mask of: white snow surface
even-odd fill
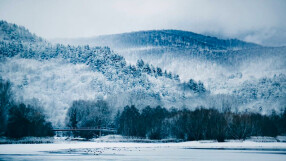
[[[0,153],[3,154],[40,154],[46,151],[54,151],[66,149],[92,148],[150,148],[168,148],[173,147],[177,148],[212,149],[245,149],[268,150],[278,149],[281,150],[283,149],[286,150],[286,143],[273,142],[271,143],[246,141],[242,142],[239,141],[235,142],[223,142],[223,143],[207,141],[194,141],[175,143],[138,143],[128,142],[130,143],[124,142],[125,143],[119,142],[87,142],[73,141],[71,142],[67,142],[48,144],[4,144],[0,145]]]
[[[136,143],[128,142],[130,143],[114,142],[81,142],[75,141],[73,142],[62,142],[50,144],[6,144],[0,145],[0,158],[4,160],[80,160],[221,160],[247,160],[251,161],[260,160],[285,161],[286,157],[285,153],[286,147],[286,143],[273,142],[271,143],[246,141],[245,142],[237,141],[221,143],[209,141],[197,141],[174,143]]]

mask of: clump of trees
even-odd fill
[[[110,127],[112,123],[111,109],[110,108],[106,101],[102,100],[95,101],[91,101],[77,100],[79,101],[74,101],[72,105],[68,110],[66,120],[67,118],[67,126],[73,128],[86,128],[84,127],[103,128]],[[99,135],[99,132],[89,131],[75,131],[72,133],[76,136],[80,136],[88,139],[93,137]]]
[[[51,123],[46,121],[45,116],[44,114],[43,116],[43,111],[38,108],[29,105],[21,104],[19,105],[13,105],[9,110],[9,116],[7,125],[6,136],[14,138],[19,138],[27,136],[34,136],[38,137],[49,136],[53,136],[54,134],[55,133],[51,130],[53,129]]]
[[[203,94],[207,91],[204,86],[202,82],[200,81],[197,82],[192,79],[191,79],[187,82],[185,82],[181,84],[181,86],[184,92],[185,91],[191,91],[195,93]]]
[[[165,119],[168,114],[168,111],[164,108],[158,106],[155,108],[151,108],[149,105],[140,112],[139,111],[134,105],[130,106],[132,107],[126,106],[121,114],[117,119],[117,123],[118,131],[120,134],[128,136],[132,136],[147,137],[151,139],[162,139],[166,137],[168,132],[164,130]]]
[[[41,108],[23,104],[24,103],[17,104],[13,102],[12,98],[11,85],[9,81],[5,81],[0,78],[0,131],[0,135],[9,137],[14,138],[19,138],[27,136],[35,136],[39,137],[46,136],[53,136],[54,134],[51,123],[47,121],[44,112]]]
[[[174,109],[168,110],[159,106],[152,108],[148,106],[140,111],[134,106],[126,106],[122,112],[118,114],[115,123],[119,133],[126,136],[134,136],[154,139],[175,138],[185,140],[195,140],[210,139],[217,140],[221,142],[225,141],[225,139],[245,139],[251,136],[275,136],[286,133],[285,125],[286,115],[286,110],[281,114],[274,113],[268,116],[255,113],[235,113],[228,110],[221,112],[215,109],[206,109],[202,107],[192,111],[188,109],[180,109],[182,110]]]

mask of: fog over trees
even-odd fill
[[[286,85],[284,47],[266,47],[233,39],[225,40],[193,33],[174,30],[139,32],[111,36],[113,42],[125,40],[121,45],[121,55],[111,48],[106,46],[52,44],[33,34],[23,27],[0,20],[0,74],[1,78],[0,87],[1,93],[0,116],[0,135],[17,138],[28,136],[53,136],[52,129],[56,127],[83,128],[87,127],[110,128],[115,128],[119,134],[151,139],[171,139],[192,140],[211,139],[222,141],[229,139],[244,139],[251,136],[276,136],[285,134],[285,111]],[[100,132],[74,132],[70,135],[88,138],[97,137]],[[134,51],[136,62],[128,61],[125,56]],[[186,67],[178,73],[173,67]],[[204,75],[200,80],[198,75]],[[192,77],[180,78],[187,75]],[[151,63],[154,61],[162,63]]]

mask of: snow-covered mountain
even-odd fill
[[[182,81],[186,81],[190,79],[203,82],[206,87],[214,94],[239,95],[239,102],[243,102],[244,106],[253,107],[258,111],[263,107],[264,109],[270,106],[279,107],[284,106],[285,94],[285,84],[275,88],[269,84],[261,85],[261,80],[267,79],[272,81],[278,78],[281,83],[285,82],[286,66],[286,47],[266,47],[255,44],[242,41],[235,39],[229,39],[225,40],[214,37],[206,36],[191,32],[175,30],[154,30],[152,31],[143,31],[119,34],[77,39],[67,39],[57,40],[56,42],[75,44],[83,44],[109,46],[116,52],[123,56],[127,62],[133,64],[139,59],[168,70],[179,75]],[[250,89],[253,88],[264,91],[273,91],[268,94],[272,97],[259,97],[255,102],[250,95],[256,95]],[[279,100],[273,100],[274,97]],[[249,83],[252,87],[250,88]]]
[[[150,46],[167,47],[171,48],[206,49],[218,50],[229,49],[239,49],[254,48],[259,47],[259,45],[242,41],[235,39],[222,40],[215,37],[207,36],[202,35],[191,32],[178,30],[150,30],[148,31],[142,31],[127,33],[110,35],[106,35],[88,38],[66,39],[56,39],[55,41],[62,43],[77,45],[79,44],[83,45],[87,44],[89,45],[104,46],[109,46],[112,48],[133,48]]]
[[[278,110],[285,106],[286,85],[285,74],[285,47],[275,48],[265,47],[237,40],[223,40],[188,32],[174,30],[148,31],[99,37],[88,39],[66,40],[70,45],[52,44],[32,34],[26,28],[0,21],[0,76],[5,80],[12,81],[15,101],[24,102],[30,104],[38,104],[44,107],[54,125],[63,125],[65,113],[74,100],[86,100],[103,99],[107,101],[112,108],[117,109],[132,104],[139,108],[149,105],[153,106],[160,105],[168,108],[173,107],[181,107],[194,108],[199,106],[219,108],[231,108],[239,111],[247,109],[266,113],[274,109]],[[97,47],[97,45],[108,46],[110,47]],[[267,83],[263,84],[264,78]],[[267,92],[270,97],[266,97]],[[253,97],[254,92],[257,96]]]
[[[122,108],[126,105],[134,104],[138,107],[152,106],[161,105],[166,107],[179,106],[186,104],[196,106],[197,102],[189,102],[185,101],[186,98],[201,98],[200,94],[207,93],[207,91],[202,91],[199,89],[204,88],[202,83],[192,82],[192,84],[181,82],[178,75],[176,75],[149,64],[141,60],[136,65],[131,65],[126,63],[125,59],[112,51],[107,47],[71,46],[66,46],[58,44],[54,45],[37,38],[36,36],[27,37],[24,35],[30,35],[27,30],[4,21],[0,21],[0,29],[4,32],[15,33],[18,38],[16,39],[9,38],[1,39],[0,44],[1,57],[0,74],[3,79],[11,81],[13,85],[13,90],[16,101],[32,104],[36,103],[44,106],[48,114],[52,119],[54,124],[62,124],[68,107],[71,105],[72,101],[82,99],[82,100],[105,99],[114,108]],[[193,89],[192,86],[201,87]]]
[[[241,85],[245,81],[254,80],[258,80],[265,77],[273,77],[274,75],[285,74],[286,64],[286,47],[265,47],[255,44],[242,41],[235,39],[229,39],[225,40],[198,34],[191,32],[175,30],[155,30],[151,31],[143,31],[119,34],[102,36],[87,38],[55,40],[58,42],[77,45],[84,44],[104,46],[110,46],[116,52],[123,56],[128,63],[135,64],[138,59],[142,59],[146,62],[170,71],[179,75],[182,80],[186,81],[190,79],[203,82],[213,93],[232,93],[234,88]]]

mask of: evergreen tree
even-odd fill
[[[14,138],[19,138],[27,136],[36,136],[40,137],[45,136],[53,136],[54,134],[51,123],[46,121],[46,119],[42,111],[41,110],[31,106],[27,106],[24,104],[20,104],[19,106],[15,105],[10,108],[9,113],[9,117],[7,127],[6,136]]]
[[[0,136],[3,135],[6,129],[7,123],[7,118],[9,109],[12,105],[11,95],[12,97],[11,89],[11,85],[9,81],[4,81],[0,76]]]
[[[140,114],[137,108],[136,109],[134,105],[130,106],[132,107],[126,106],[121,114],[119,124],[119,133],[120,133],[127,136],[138,136],[139,134],[138,130],[140,129],[139,124],[139,120]]]

